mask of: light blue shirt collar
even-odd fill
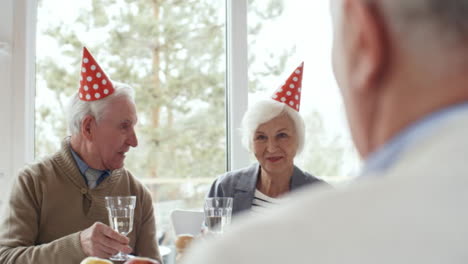
[[[70,150],[75,161],[81,173],[84,178],[87,185],[88,185],[88,180],[85,173],[90,167],[82,160],[74,150],[70,147]],[[96,183],[96,187],[98,185],[106,178],[111,174],[109,170],[103,170],[105,171],[99,170],[101,173]]]
[[[409,148],[415,141],[428,136],[432,133],[439,127],[441,123],[453,116],[461,112],[468,111],[468,102],[449,107],[433,113],[411,125],[398,134],[382,147],[370,155],[365,162],[364,167],[361,173],[361,176],[377,173],[381,173],[391,167],[405,150]]]

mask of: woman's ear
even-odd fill
[[[94,117],[90,115],[86,115],[83,119],[81,125],[81,133],[87,140],[92,141],[93,137],[93,133],[95,124],[96,124],[95,119]]]

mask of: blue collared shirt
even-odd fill
[[[87,170],[90,168],[78,155],[74,150],[70,147],[71,152],[74,159],[81,173],[84,178],[87,185],[88,185],[88,180],[85,174],[86,170]],[[100,171],[101,173],[96,183],[96,187],[97,186],[106,178],[111,174],[109,170]]]
[[[365,162],[364,167],[361,173],[361,176],[365,176],[370,174],[382,172],[391,167],[397,160],[402,153],[412,145],[415,141],[428,136],[436,130],[444,121],[461,112],[468,112],[468,102],[467,102],[449,107],[433,113],[409,126],[390,140],[382,147],[370,155]]]

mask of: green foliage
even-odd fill
[[[324,122],[321,115],[317,112],[312,112],[307,115],[304,118],[306,129],[306,142],[304,150],[299,159],[299,163],[302,169],[311,173],[316,176],[322,177],[327,180],[336,181],[337,176],[341,179],[347,176],[349,177],[354,168],[349,168],[342,166],[345,164],[358,164],[357,160],[350,161],[351,157],[358,157],[352,152],[356,151],[352,145],[346,145],[344,138],[338,135],[331,137],[324,125]]]
[[[92,0],[87,9],[79,10],[74,25],[58,23],[41,34],[46,34],[55,40],[60,48],[57,52],[58,59],[44,59],[38,63],[38,75],[45,80],[47,87],[55,93],[53,100],[61,101],[77,90],[82,46],[87,46],[111,78],[132,85],[136,91],[137,108],[139,117],[138,133],[140,146],[130,154],[125,164],[137,177],[159,179],[184,179],[213,177],[225,171],[226,147],[225,140],[225,22],[224,1],[194,0],[142,0],[138,1],[122,0]],[[52,152],[52,145],[65,136],[64,104],[60,102],[58,111],[51,111],[46,104],[36,111],[37,125],[37,156]],[[253,13],[263,20],[273,19],[281,14],[283,7],[281,0],[269,0],[264,7],[265,1],[252,2]],[[278,65],[266,67],[264,74],[280,74],[286,62],[282,59]],[[158,195],[162,199],[177,199],[179,193],[167,190]],[[54,124],[55,137],[43,137],[43,133],[50,132],[50,124]],[[251,34],[262,29],[260,20],[252,25]],[[85,43],[84,39],[92,39]]]
[[[129,84],[136,90],[136,100],[139,121],[137,127],[139,146],[128,154],[125,166],[137,177],[144,180],[157,203],[158,229],[163,230],[168,224],[168,214],[173,207],[199,208],[211,181],[226,170],[225,62],[225,19],[224,0],[78,0],[87,8],[75,10],[76,17],[72,24],[56,21],[41,9],[49,0],[39,0],[38,24],[49,22],[47,30],[38,33],[46,36],[57,44],[56,55],[51,58],[43,58],[37,62],[37,74],[38,86],[45,89],[37,89],[36,118],[36,158],[55,152],[61,141],[66,135],[65,106],[68,97],[78,89],[82,47],[86,45],[111,79]],[[305,162],[301,168],[316,175],[336,175],[340,173],[340,161],[347,149],[341,146],[340,138],[327,139],[321,118],[316,112],[306,118],[308,148],[303,155]],[[249,52],[249,65],[256,64],[255,71],[249,67],[249,92],[255,92],[273,88],[260,85],[263,78],[284,74],[284,69],[290,54],[295,52],[294,47],[286,47],[281,51],[260,60],[255,52]],[[249,47],[255,45],[265,23],[279,17],[284,9],[283,0],[249,0]]]

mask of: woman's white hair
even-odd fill
[[[251,105],[246,112],[243,117],[241,129],[242,139],[242,143],[246,149],[252,152],[252,148],[255,132],[260,125],[265,123],[280,115],[285,114],[291,118],[294,124],[298,141],[298,145],[297,154],[301,153],[303,149],[305,140],[305,125],[303,119],[299,113],[285,104],[271,99],[266,100],[260,100]]]
[[[71,135],[75,135],[80,133],[82,120],[83,120],[85,116],[90,115],[95,117],[98,122],[101,119],[105,109],[107,108],[108,104],[112,102],[116,98],[126,97],[129,101],[134,102],[134,92],[133,88],[126,84],[121,83],[112,81],[114,89],[114,93],[100,100],[94,101],[83,101],[79,99],[78,92],[73,95],[70,100],[68,108],[68,130]]]

